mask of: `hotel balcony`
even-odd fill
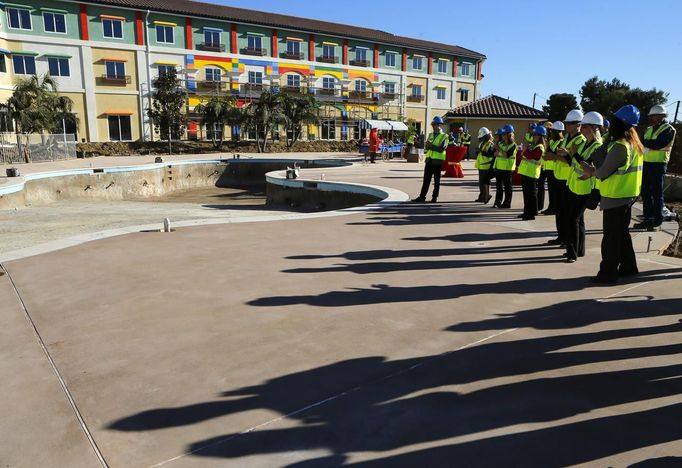
[[[348,95],[349,99],[353,100],[362,101],[370,101],[374,100],[372,91],[363,91],[351,90]]]
[[[335,64],[339,63],[339,57],[337,56],[318,56],[317,59],[318,62],[328,63]]]
[[[243,48],[242,50],[241,48],[241,53],[245,55],[261,56],[265,56],[267,52],[265,48]]]
[[[100,78],[103,83],[110,84],[123,85],[131,83],[131,75],[111,75],[103,74]]]
[[[408,103],[409,102],[416,102],[420,103],[424,101],[424,96],[422,95],[408,95],[406,99]]]
[[[282,58],[293,60],[303,60],[305,55],[301,52],[297,53],[289,52],[285,52],[281,54]]]
[[[219,52],[224,52],[225,50],[225,44],[213,43],[208,43],[204,42],[199,45],[199,48],[204,51]]]
[[[209,81],[196,81],[197,90],[206,91],[211,91],[215,92],[222,91],[226,90],[229,83],[224,81],[208,80]]]
[[[350,65],[354,66],[363,67],[368,67],[371,65],[370,64],[369,60],[351,60],[350,63]]]

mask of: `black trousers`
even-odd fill
[[[568,197],[569,203],[567,211],[567,230],[566,249],[567,257],[574,260],[585,255],[585,230],[584,213],[589,195],[578,195],[568,190]]]
[[[495,169],[496,188],[495,205],[501,205],[507,207],[511,206],[512,196],[512,172],[510,171]]]
[[[616,280],[619,273],[624,274],[633,274],[638,272],[635,254],[629,230],[629,226],[631,219],[631,214],[632,204],[609,209],[603,211],[603,237],[601,247],[602,259],[599,272],[598,277],[610,280]]]
[[[554,176],[553,170],[547,170],[542,172],[547,181],[547,186],[548,198],[549,200],[547,209],[551,212],[555,212],[557,204],[557,180]]]
[[[547,180],[547,185],[549,184],[548,179],[549,173],[554,171],[542,170],[540,176],[537,180],[537,208],[538,212],[544,210],[545,198],[545,186]]]
[[[426,198],[432,177],[434,181],[434,187],[432,195],[432,198],[437,198],[439,195],[440,182],[443,160],[427,158],[425,162],[422,188],[419,197],[422,198]]]
[[[485,192],[484,191],[484,185],[489,185],[491,180],[490,175],[490,170],[486,169],[479,169],[478,172],[479,199],[479,200],[484,201]]]
[[[557,202],[555,214],[555,220],[558,237],[564,244],[568,241],[568,219],[569,205],[571,201],[569,195],[570,192],[566,183],[566,181],[557,179],[556,182],[557,198]]]
[[[537,179],[521,175],[522,185],[522,189],[524,202],[523,213],[524,216],[535,216],[538,212],[538,202]]]

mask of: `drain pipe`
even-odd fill
[[[145,39],[146,51],[145,53],[146,57],[147,79],[147,98],[149,109],[153,108],[152,107],[151,92],[151,74],[150,55],[149,32],[149,19],[150,11],[149,8],[146,12],[145,21]],[[153,125],[151,124],[151,120],[149,120],[149,141],[153,141]],[[143,116],[142,123],[143,121],[143,128],[146,115],[146,112],[142,108]]]

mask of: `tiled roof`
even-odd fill
[[[406,47],[434,51],[480,59],[486,59],[485,55],[471,50],[456,46],[399,36],[379,30],[310,19],[214,4],[184,0],[87,0],[83,3],[115,6],[195,16],[247,23],[265,26],[347,37],[398,45]]]
[[[547,116],[540,110],[494,95],[493,94],[456,108],[448,112],[445,117],[483,117],[506,118],[546,118]]]

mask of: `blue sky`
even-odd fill
[[[242,7],[374,28],[400,35],[457,45],[483,53],[488,57],[484,65],[483,95],[496,94],[529,105],[537,92],[536,108],[540,106],[549,95],[558,92],[578,93],[585,80],[596,75],[603,79],[619,78],[629,84],[647,89],[654,87],[669,92],[669,104],[682,98],[682,2],[671,0],[646,1],[640,0],[556,2],[556,8],[550,2],[506,1],[453,2],[454,7],[446,7],[441,3],[425,3],[403,0],[369,2],[356,0],[337,2],[301,0],[204,0]],[[669,111],[674,112],[675,106],[671,105]]]

